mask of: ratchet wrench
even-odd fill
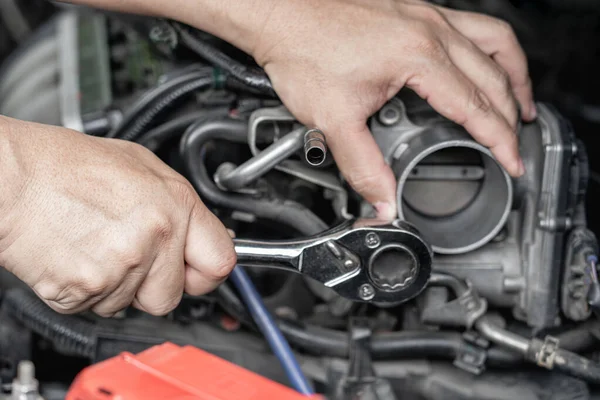
[[[414,227],[404,221],[384,222],[374,220],[360,219],[347,221],[338,226],[313,237],[294,240],[280,241],[234,240],[239,265],[280,269],[299,273],[322,283],[344,297],[354,301],[372,303],[383,306],[390,306],[402,303],[418,295],[426,286],[430,276],[433,256],[432,250]]]

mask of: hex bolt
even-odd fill
[[[361,299],[366,301],[371,299],[374,297],[375,293],[374,289],[370,284],[366,283],[362,285],[361,285],[359,289],[359,296]]]
[[[368,248],[373,249],[377,248],[381,243],[381,241],[379,237],[376,233],[372,232],[370,232],[366,235],[365,240],[365,244],[366,244]]]
[[[386,104],[380,111],[378,116],[381,123],[386,126],[396,125],[401,119],[402,115],[400,110],[396,106],[391,104]]]

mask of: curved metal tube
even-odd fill
[[[25,107],[42,92],[50,88],[58,88],[59,70],[58,63],[52,62],[42,66],[36,70],[36,73],[30,76],[25,80],[18,83],[16,87],[1,100],[0,109],[2,113],[9,116],[17,114],[22,107]]]
[[[49,60],[57,63],[58,57],[58,46],[56,36],[52,35],[36,44],[19,59],[14,62],[6,71],[4,76],[0,77],[0,98],[6,97],[13,89],[16,84],[31,75],[35,75],[35,70],[47,64]]]
[[[30,103],[19,110],[13,117],[20,120],[34,122],[51,125],[61,125],[60,94],[59,89],[51,89],[36,96]]]
[[[478,320],[475,324],[478,330],[484,337],[492,342],[515,351],[527,357],[530,347],[530,341],[522,336],[515,334],[493,324],[489,319],[489,317],[484,316]]]
[[[271,170],[280,163],[290,157],[304,146],[304,142],[305,128],[299,128],[284,136],[272,144],[266,149],[236,168],[233,164],[229,163],[222,164],[216,173],[215,180],[220,187],[227,190],[235,191],[245,187]]]
[[[226,140],[239,143],[246,143],[247,137],[247,122],[227,118],[225,119],[195,124],[188,129],[182,138],[180,151],[191,182],[199,193],[202,198],[218,206],[250,213],[258,217],[289,225],[304,235],[314,235],[327,229],[327,225],[310,210],[298,203],[291,201],[279,199],[257,199],[240,194],[223,192],[214,184],[208,173],[204,164],[205,145],[212,140]]]
[[[468,291],[468,286],[459,279],[451,275],[443,273],[432,273],[428,282],[429,286],[442,286],[446,287],[451,288],[455,295],[459,297]]]

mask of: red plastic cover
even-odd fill
[[[197,348],[189,346],[181,347],[169,342],[146,350],[137,355],[126,353],[89,367],[79,374],[69,391],[66,400],[139,400],[166,399],[189,400],[193,399],[206,400],[322,400],[321,396],[306,397],[284,386]]]

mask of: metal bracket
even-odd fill
[[[472,285],[468,282],[466,282],[468,289],[461,295],[455,299],[448,302],[437,308],[432,307],[428,307],[423,310],[422,317],[423,323],[437,324],[449,326],[458,326],[470,329],[478,318],[484,315],[487,310],[487,301],[479,296],[477,292],[473,290]]]
[[[348,213],[348,194],[338,177],[331,173],[309,167],[300,162],[292,160],[285,160],[274,168],[279,171],[322,187],[328,190],[333,194],[335,204],[339,210],[339,216],[345,219],[350,219],[354,216]],[[279,107],[259,109],[254,112],[249,119],[248,138],[248,143],[253,156],[257,156],[261,152],[256,145],[257,141],[258,127],[262,124],[266,123],[289,122],[293,122],[297,120],[284,106]]]
[[[539,366],[549,369],[553,369],[556,353],[559,347],[559,339],[549,335],[546,336],[542,345],[539,351],[536,355],[536,361]]]
[[[454,366],[475,375],[480,375],[485,369],[485,364],[487,360],[487,349],[489,346],[489,341],[488,341],[476,332],[468,331],[463,334],[464,343],[459,350],[453,364]]]

